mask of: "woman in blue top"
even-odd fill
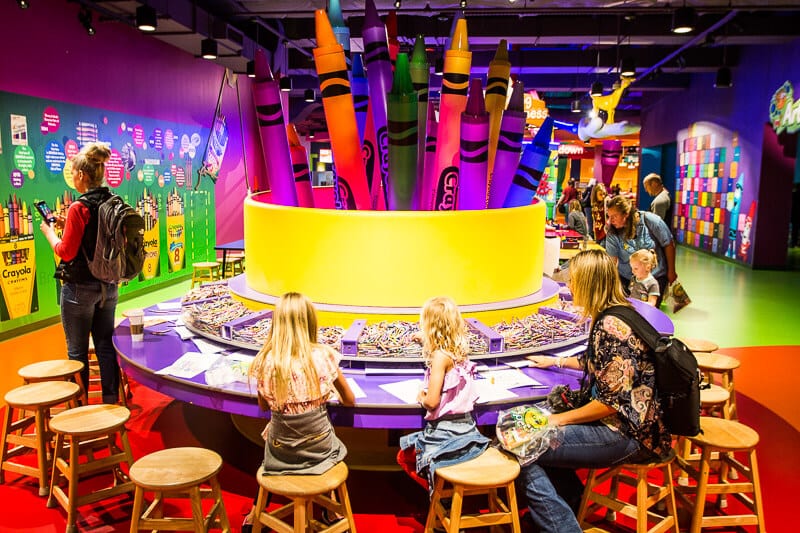
[[[658,265],[651,273],[658,282],[661,295],[656,303],[656,307],[660,306],[662,297],[666,292],[667,286],[678,278],[675,268],[675,246],[673,237],[668,227],[660,217],[652,213],[633,209],[631,201],[622,196],[616,196],[609,201],[606,208],[608,225],[605,247],[608,254],[616,263],[623,288],[627,289],[633,276],[630,264],[630,255],[641,249],[651,249],[656,252]]]

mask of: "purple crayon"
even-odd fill
[[[543,172],[549,160],[550,154],[549,145],[552,137],[553,123],[552,117],[547,117],[534,137],[533,142],[525,148],[504,203],[504,207],[517,207],[531,204],[536,193]]]
[[[368,82],[363,65],[362,56],[359,52],[352,56],[352,69],[351,73],[352,79],[352,90],[356,119],[359,135],[359,141],[363,143],[365,135],[365,130],[368,112],[369,96]]]
[[[471,78],[466,109],[461,118],[460,162],[458,192],[458,210],[465,210],[486,209],[486,189],[488,158],[489,116],[485,108],[482,84],[480,78]]]
[[[433,187],[436,151],[438,124],[436,118],[436,112],[435,105],[429,104],[427,110],[426,131],[424,152],[418,156],[424,160],[423,179],[418,179],[415,196],[415,210],[427,210],[423,198],[423,191],[429,191]]]
[[[255,57],[255,70],[256,76],[253,86],[253,92],[265,165],[269,178],[272,202],[280,205],[297,206],[297,197],[295,189],[289,146],[286,134],[286,126],[282,109],[279,83],[273,76],[264,51],[259,49]],[[266,190],[261,183],[255,182],[254,192]]]
[[[312,208],[315,206],[314,201],[306,149],[300,142],[295,126],[292,122],[287,125],[287,136],[289,143],[295,184],[298,201],[298,206]]]
[[[364,26],[362,32],[364,51],[364,61],[366,66],[369,89],[371,111],[377,143],[376,148],[376,160],[379,164],[381,183],[385,194],[388,188],[388,145],[387,122],[387,95],[391,89],[393,78],[392,66],[389,53],[386,27],[381,21],[375,5],[374,0],[366,0]]]
[[[488,208],[502,208],[514,174],[519,164],[523,137],[526,120],[526,115],[524,111],[524,89],[522,81],[516,81],[513,86],[512,95],[507,107],[502,116],[494,165],[489,186]]]

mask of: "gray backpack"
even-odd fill
[[[145,222],[142,216],[138,213],[119,196],[114,194],[97,206],[97,235],[93,259],[90,260],[84,249],[83,252],[92,275],[99,280],[109,283],[127,282],[137,276],[142,270],[145,258],[144,243]],[[81,199],[91,209],[90,203]]]

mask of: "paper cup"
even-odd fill
[[[129,324],[132,341],[136,342],[143,340],[143,325],[144,313],[142,309],[132,309],[122,313],[129,320]]]

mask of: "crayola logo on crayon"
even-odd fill
[[[335,71],[318,74],[321,93],[323,98],[326,98],[351,94],[347,70],[340,70],[339,71]]]
[[[372,183],[375,161],[375,154],[374,147],[371,141],[365,140],[362,145],[362,158],[366,172],[369,186],[371,187]]]
[[[346,179],[341,176],[338,176],[337,183],[337,209],[355,210],[356,207],[352,191]]]
[[[452,166],[445,168],[442,173],[436,193],[435,210],[444,211],[454,210],[457,196],[457,191],[459,174],[458,167]]]

